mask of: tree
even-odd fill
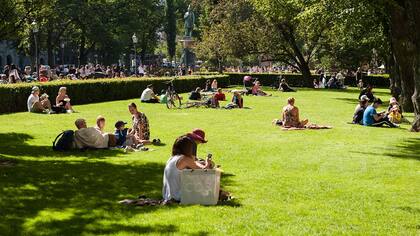
[[[166,5],[165,9],[166,17],[166,28],[165,28],[167,44],[167,49],[170,60],[172,61],[176,53],[176,43],[177,27],[176,10],[174,4],[174,0],[166,0]]]

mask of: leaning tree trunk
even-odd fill
[[[414,36],[415,47],[416,47],[415,53],[416,53],[413,66],[414,72],[414,93],[412,97],[412,100],[414,107],[415,120],[414,120],[411,131],[420,132],[420,15],[419,17],[420,9],[420,2],[417,0],[410,0],[407,5],[407,9],[409,9],[410,13],[410,17],[412,21],[411,25],[413,28],[412,32]]]
[[[414,111],[413,103],[411,98],[414,92],[414,73],[413,69],[415,52],[414,51],[414,45],[412,39],[412,34],[408,16],[407,8],[403,7],[393,7],[390,12],[391,16],[391,30],[392,50],[395,56],[396,67],[398,65],[399,77],[401,80],[402,95],[400,100],[402,105],[405,112],[410,112]]]
[[[305,82],[306,80],[305,86],[310,87],[312,86],[311,73],[309,66],[309,64],[305,61],[300,63],[299,68],[303,76],[304,80]]]

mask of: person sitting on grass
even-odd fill
[[[398,105],[394,105],[389,111],[388,114],[388,118],[391,123],[396,124],[401,124],[402,122],[402,118],[403,118],[401,113],[400,112],[400,107]]]
[[[202,98],[200,93],[201,89],[202,88],[198,87],[194,90],[196,91],[192,91],[189,97],[189,100],[198,101],[202,100],[200,99]]]
[[[264,92],[261,88],[261,85],[259,81],[256,81],[254,84],[254,85],[252,89],[252,94],[255,96],[269,96],[268,94]]]
[[[150,134],[149,123],[148,119],[144,113],[138,111],[137,105],[134,103],[132,103],[128,106],[130,114],[132,115],[132,119],[133,123],[132,129],[129,130],[129,135],[133,137],[133,142],[136,148],[139,149],[143,146],[145,145],[156,144],[154,145],[160,144],[160,139],[155,139],[152,141],[150,141]]]
[[[28,97],[27,104],[28,112],[37,113],[50,113],[51,108],[51,104],[49,100],[47,95],[43,95],[41,100],[40,96],[39,98],[40,91],[39,87],[35,86],[32,89],[31,95]]]
[[[160,99],[160,103],[165,104],[166,104],[168,100],[168,96],[165,90],[162,90],[161,93]]]
[[[372,89],[373,91],[373,86],[369,84],[366,88],[361,91],[359,95],[359,101],[363,95],[366,95],[369,99],[370,102],[373,102],[375,98],[375,96],[373,94]]]
[[[320,88],[320,82],[316,79],[314,79],[313,84],[313,88],[318,89]]]
[[[149,84],[146,89],[142,92],[141,98],[141,102],[144,103],[159,103],[159,99],[155,94],[153,90],[153,85]]]
[[[240,92],[238,91],[233,91],[233,96],[231,102],[224,108],[229,109],[237,108],[242,109],[244,106],[243,99]]]
[[[279,86],[279,91],[286,92],[297,92],[289,86],[285,79],[282,79]]]
[[[106,120],[105,119],[101,114],[100,116],[98,116],[96,120],[96,124],[95,128],[101,133],[103,134],[106,132],[104,132]]]
[[[363,120],[363,125],[365,126],[380,127],[384,125],[386,125],[392,128],[397,127],[399,126],[389,121],[388,117],[386,113],[387,112],[377,113],[377,109],[383,104],[382,100],[378,98],[375,98],[371,106],[367,107],[364,113]]]
[[[60,87],[58,94],[58,95],[56,98],[56,107],[58,107],[65,111],[66,111],[69,113],[73,112],[73,109],[70,103],[70,99],[68,95],[67,94],[67,88],[65,87]]]
[[[295,98],[291,97],[292,98],[288,98],[287,102],[288,104],[283,108],[282,117],[282,126],[286,128],[304,128],[307,123],[308,125],[308,121],[307,119],[303,120],[300,120],[299,111],[298,107],[295,106]]]
[[[87,149],[85,148],[94,149],[104,149],[109,147],[110,138],[109,134],[100,132],[99,130],[93,127],[88,128],[85,119],[78,119],[74,122],[78,130],[75,131],[74,135],[74,139],[76,147],[76,148],[81,149]]]
[[[197,152],[198,144],[204,144],[208,142],[205,138],[205,132],[201,129],[197,129],[199,128],[195,129],[190,133],[186,134],[187,137],[193,142],[192,153],[194,157],[194,158],[198,160]]]
[[[363,123],[363,118],[364,112],[368,105],[369,99],[366,95],[363,95],[360,100],[359,103],[356,107],[355,112],[353,116],[353,124],[358,124],[362,125]]]
[[[221,88],[219,88],[213,97],[213,101],[214,107],[220,107],[220,106],[219,102],[222,101],[226,101],[226,97]]]
[[[211,162],[207,160],[204,165],[197,161],[196,160],[193,154],[193,143],[189,137],[185,136],[180,136],[182,137],[177,138],[172,148],[172,156],[167,162],[164,170],[163,185],[162,194],[165,202],[181,202],[181,171],[185,169],[211,169]]]
[[[397,106],[398,107],[398,111],[402,116],[402,109],[401,105],[400,105],[395,97],[392,97],[390,100],[390,102],[387,110],[390,114],[391,110],[393,110],[394,106]]]
[[[215,78],[212,82],[211,86],[211,90],[212,92],[216,92],[218,88],[218,82]]]

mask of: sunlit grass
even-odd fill
[[[356,90],[341,91],[318,91],[305,89],[293,94],[274,93],[272,97],[245,97],[245,105],[253,109],[235,110],[192,109],[186,110],[168,110],[163,105],[137,104],[148,116],[153,137],[158,137],[167,145],[153,148],[153,151],[126,154],[120,151],[76,152],[69,154],[54,153],[51,149],[52,140],[63,130],[74,129],[73,121],[82,116],[92,127],[98,114],[107,118],[107,131],[113,132],[114,121],[121,120],[130,121],[127,104],[139,100],[120,101],[74,107],[80,113],[61,115],[41,115],[21,113],[0,116],[0,157],[17,162],[11,166],[0,166],[0,235],[60,235],[105,234],[134,235],[145,233],[158,234],[203,235],[210,234],[229,235],[364,234],[385,234],[414,235],[419,233],[420,223],[420,137],[407,131],[408,125],[400,129],[370,128],[346,124],[351,120],[358,94]],[[154,198],[160,197],[164,164],[169,157],[172,143],[176,137],[200,126],[205,131],[210,142],[199,147],[199,155],[204,156],[210,151],[225,172],[222,181],[223,187],[235,195],[235,201],[229,205],[211,207],[195,206],[151,207],[136,208],[121,206],[116,202],[125,198],[134,198],[141,194]],[[272,120],[279,117],[287,96],[295,96],[303,117],[315,123],[334,126],[332,130],[284,132],[270,124]],[[385,100],[390,98],[386,90],[378,90],[377,95]]]

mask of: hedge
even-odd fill
[[[108,101],[132,99],[140,97],[142,91],[150,84],[154,85],[155,92],[159,93],[161,90],[166,88],[165,83],[173,78],[168,77],[158,77],[154,78],[135,78],[113,79],[101,79],[77,81],[70,81],[68,80],[46,83],[14,84],[10,85],[0,85],[0,114],[6,113],[26,111],[27,107],[26,103],[32,87],[36,85],[40,87],[42,93],[46,93],[50,95],[50,99],[53,103],[59,88],[63,86],[67,87],[73,104],[82,105],[80,104],[96,103]],[[243,85],[243,76],[248,75],[258,79],[265,86],[278,85],[279,77],[280,74],[227,73],[223,75],[191,76],[181,77],[174,82],[176,90],[181,93],[191,91],[198,87],[203,87],[206,80],[210,80],[217,79],[220,87],[226,87],[229,85]],[[318,79],[319,75],[314,75],[309,79],[303,79],[303,76],[299,74],[281,74],[292,87],[312,87],[314,79]],[[363,79],[365,83],[371,84],[377,87],[389,87],[389,78],[386,76],[365,76]],[[353,76],[346,78],[346,85],[355,86],[357,82]]]
[[[165,82],[169,81],[174,78],[164,77],[157,78],[135,78],[113,79],[99,79],[93,80],[71,81],[67,80],[54,82],[42,83],[36,83],[4,85],[0,85],[0,110],[0,114],[7,113],[27,111],[27,99],[30,94],[32,87],[36,85],[41,88],[41,93],[47,93],[50,97],[51,102],[55,102],[55,98],[60,87],[64,86],[67,87],[68,93],[72,100],[72,103],[79,105],[84,104],[118,100],[123,100],[135,98],[140,98],[141,93],[149,84],[153,84],[155,92],[160,93],[161,90],[166,88]],[[191,91],[198,87],[203,87],[207,79],[217,79],[220,86],[223,87],[230,85],[228,76],[224,75],[215,75],[213,76],[191,76],[181,77],[175,80],[174,84],[177,91],[181,93]]]
[[[313,75],[308,79],[304,79],[301,74],[290,74],[268,73],[224,73],[229,76],[231,84],[243,84],[243,77],[247,75],[251,76],[258,79],[264,86],[278,85],[280,75],[285,79],[290,86],[295,87],[313,87],[313,83],[314,79],[318,79],[321,77],[318,75]],[[364,76],[362,77],[365,84],[371,84],[376,87],[383,88],[389,88],[390,86],[389,75],[374,75],[370,76]],[[353,75],[353,77],[348,76],[345,80],[345,84],[348,86],[357,86],[356,79]],[[327,76],[327,80],[331,77]]]

